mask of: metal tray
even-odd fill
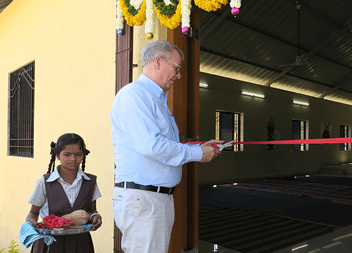
[[[35,229],[39,234],[44,235],[66,235],[79,234],[91,231],[93,228],[93,227],[90,223],[89,225],[79,226],[74,227],[76,228],[67,229],[69,230],[59,229],[54,229],[52,230],[39,228],[35,228]]]

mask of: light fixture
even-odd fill
[[[338,241],[345,238],[350,237],[352,236],[352,233],[349,234],[345,235],[332,239],[334,240],[332,241]]]
[[[208,84],[204,83],[199,83],[199,87],[206,88],[208,87]]]
[[[292,248],[292,251],[298,250],[299,249],[304,248],[308,246],[308,244],[304,244],[306,245],[302,245],[298,247],[294,248]]]
[[[214,252],[218,252],[219,247],[218,246],[217,244],[214,244]]]
[[[265,96],[265,95],[253,93],[252,92],[242,91],[242,95],[252,96],[253,97],[264,98]]]
[[[342,243],[343,242],[338,241],[338,242],[327,245],[321,248],[326,249],[331,248],[338,245]]]
[[[308,102],[304,102],[295,100],[293,100],[293,104],[301,105],[305,106],[309,106],[309,103]]]

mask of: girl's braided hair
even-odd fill
[[[51,149],[50,155],[51,153],[51,159],[49,164],[47,173],[49,173],[53,172],[55,168],[55,164],[56,156],[60,154],[60,152],[64,149],[66,145],[74,144],[78,144],[83,152],[84,156],[82,163],[82,170],[84,171],[85,167],[86,157],[90,152],[88,149],[87,151],[84,141],[82,137],[74,133],[67,133],[59,137],[56,143],[53,142],[52,141],[50,145]]]

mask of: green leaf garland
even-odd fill
[[[166,5],[165,5],[163,0],[157,0],[153,1],[154,4],[160,12],[160,13],[169,17],[170,17],[175,14],[177,6],[179,2],[175,0],[169,0],[174,4]],[[126,1],[128,0],[124,0]]]
[[[125,3],[127,8],[128,8],[128,12],[132,15],[134,16],[138,14],[140,7],[137,11],[130,3],[130,0],[124,0]]]

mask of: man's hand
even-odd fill
[[[203,156],[200,162],[209,162],[222,153],[218,150],[220,149],[218,148],[211,147],[213,146],[208,144],[213,143],[220,144],[224,143],[224,141],[216,140],[211,140],[199,146],[201,147],[203,152]]]

